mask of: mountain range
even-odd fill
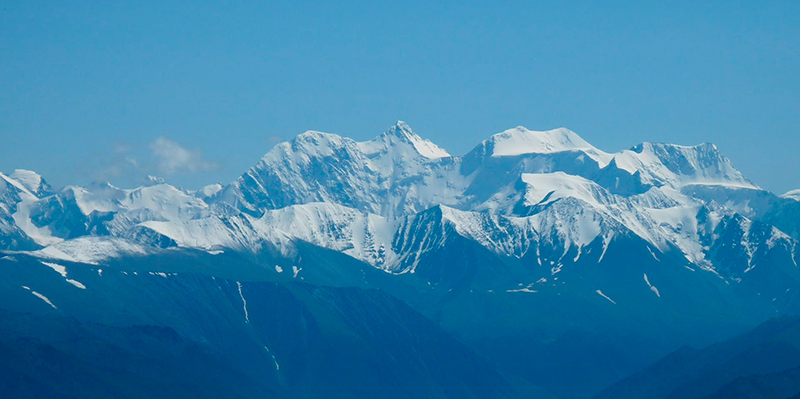
[[[37,173],[22,170],[0,175],[0,307],[4,326],[0,344],[21,383],[2,382],[21,394],[73,397],[99,397],[141,380],[161,387],[177,369],[203,378],[207,387],[181,390],[181,395],[252,397],[267,391],[279,397],[370,397],[379,391],[383,397],[519,397],[588,398],[684,346],[704,347],[739,335],[774,317],[800,314],[800,198],[795,190],[779,197],[749,181],[712,143],[688,146],[644,142],[617,153],[605,153],[569,130],[532,131],[520,126],[491,136],[464,156],[454,156],[399,122],[378,137],[361,143],[335,134],[310,131],[277,145],[235,181],[189,192],[153,177],[142,187],[125,190],[104,182],[55,190]],[[45,363],[55,376],[66,367],[99,376],[90,390],[75,390],[73,378],[43,378],[33,365]],[[129,360],[124,367],[87,354],[112,353]],[[149,388],[132,393],[130,397],[159,396]],[[230,378],[242,382],[236,393],[225,389]],[[109,379],[102,370],[119,367],[119,377]],[[163,374],[151,371],[153,363],[163,365]]]

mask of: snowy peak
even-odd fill
[[[706,142],[692,146],[664,143],[648,142],[644,142],[634,146],[630,150],[639,154],[653,154],[663,161],[676,158],[681,156],[687,159],[693,157],[699,161],[704,161],[708,164],[725,160],[716,145]]]
[[[456,157],[413,132],[407,124],[399,122],[374,139],[362,142],[330,133],[308,131],[275,146],[253,167],[227,186],[211,185],[193,193],[178,189],[154,177],[138,189],[124,190],[108,184],[66,188],[57,194],[41,197],[44,181],[34,172],[17,171],[10,176],[0,174],[0,230],[8,237],[29,237],[42,246],[71,241],[78,237],[107,236],[157,248],[176,246],[213,250],[223,248],[256,252],[270,244],[286,256],[292,255],[292,242],[299,240],[335,250],[395,273],[414,269],[426,253],[448,245],[462,245],[467,239],[503,256],[521,257],[536,250],[536,257],[569,255],[577,261],[587,246],[602,244],[602,254],[614,237],[636,237],[657,251],[681,250],[689,261],[711,270],[713,259],[698,226],[698,208],[713,203],[729,212],[742,212],[732,207],[729,187],[756,188],[711,143],[692,147],[647,142],[613,155],[601,151],[567,129],[532,131],[521,126],[492,136],[466,156]],[[695,192],[708,188],[719,189],[721,201],[710,200]],[[768,248],[774,240],[756,245]]]
[[[290,141],[279,144],[264,157],[277,156],[283,156],[288,153],[294,153],[298,156],[333,156],[340,149],[354,146],[355,142],[351,139],[334,134],[315,131],[306,131]]]
[[[392,135],[398,137],[402,137],[417,136],[412,130],[408,124],[402,121],[397,121],[395,125],[388,129],[384,134],[388,135]]]
[[[570,130],[563,128],[545,131],[533,131],[521,126],[494,135],[480,144],[464,157],[468,164],[481,163],[493,159],[503,162],[503,160],[528,158],[545,156],[563,160],[555,162],[560,165],[567,158],[582,164],[588,159],[593,160],[595,164],[601,168],[607,166],[613,156],[598,149]]]
[[[411,143],[415,140],[424,140],[414,132],[409,125],[402,121],[398,121],[398,122],[376,138],[377,139],[385,137],[389,140],[396,142],[400,142]]]
[[[598,150],[569,129],[561,128],[545,131],[533,131],[521,126],[494,135],[484,143],[491,147],[491,156],[513,156],[532,153],[543,154],[567,151],[582,150]]]
[[[36,195],[29,190],[23,183],[0,172],[0,195],[7,198],[8,201],[17,202],[21,200],[28,200],[37,199]]]
[[[389,152],[389,149],[395,147],[410,147],[408,149],[413,151],[414,155],[418,155],[432,160],[449,157],[452,156],[445,150],[428,140],[424,139],[412,131],[410,127],[403,121],[399,121],[384,133],[372,140],[365,142],[359,143],[360,149],[367,154],[376,154]]]
[[[7,177],[16,180],[32,193],[39,197],[42,197],[48,195],[52,192],[52,188],[42,177],[42,176],[32,171],[21,169],[17,169]]]
[[[403,121],[399,121],[385,133],[388,135],[393,135],[401,138],[412,145],[419,154],[429,159],[437,159],[451,156],[447,151],[441,148],[432,142],[421,137],[412,131],[410,127]]]
[[[204,215],[203,211],[208,207],[206,203],[184,191],[165,183],[148,185],[129,190],[119,188],[107,183],[91,185],[87,188],[69,186],[52,197],[41,200],[42,204],[53,203],[63,207],[67,203],[73,204],[83,216],[90,216],[95,213],[101,214],[122,212],[127,214],[122,218],[127,219],[142,218],[160,220],[186,220],[196,216]],[[43,209],[42,212],[53,212],[53,209]]]
[[[745,178],[743,174],[734,168],[729,159],[722,155],[715,145],[706,143],[695,146],[686,146],[658,143],[642,143],[629,150],[620,152],[614,156],[613,162],[618,168],[633,174],[639,172],[643,183],[658,186],[666,185],[676,188],[688,185],[720,185],[758,189],[755,185]]]
[[[145,186],[150,186],[162,184],[166,184],[166,182],[163,178],[151,175],[148,175],[145,179],[144,183],[142,184]]]
[[[211,202],[224,203],[254,216],[260,216],[267,210],[314,202],[333,203],[386,216],[396,216],[427,208],[441,196],[438,190],[450,176],[438,170],[445,164],[453,164],[439,160],[451,158],[447,152],[417,135],[402,121],[372,140],[361,142],[333,134],[311,131],[306,132],[289,141],[276,145],[258,164],[211,198]],[[428,189],[417,189],[424,184]]]

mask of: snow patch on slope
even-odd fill
[[[595,291],[596,293],[607,300],[613,304],[617,304],[614,300],[609,297],[600,290],[599,289]]]
[[[30,252],[31,255],[42,258],[98,265],[100,262],[110,258],[118,258],[126,256],[145,256],[154,253],[154,249],[142,246],[120,238],[87,236],[61,242],[36,251]]]
[[[58,264],[48,262],[40,261],[42,264],[51,268],[61,275],[65,280],[67,282],[78,288],[82,289],[86,289],[85,285],[75,280],[67,278],[67,272],[66,267]]]
[[[22,288],[28,291],[29,291],[35,296],[42,300],[49,305],[54,309],[58,309],[47,297],[42,294],[38,292],[33,290],[26,286],[22,286]]]
[[[660,298],[660,293],[658,289],[650,283],[649,279],[646,273],[643,275],[644,279],[644,280],[650,289],[650,290],[654,292],[656,296]]]
[[[247,307],[247,302],[243,295],[242,286],[241,282],[237,281],[236,283],[238,288],[238,292],[242,301],[243,305],[243,310],[244,312],[246,325],[250,323],[248,310]]]

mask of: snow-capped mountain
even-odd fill
[[[297,284],[336,289],[343,287],[375,288],[401,300],[507,373],[566,398],[583,398],[683,344],[713,342],[749,328],[775,314],[800,312],[800,273],[797,250],[800,233],[800,203],[791,192],[778,197],[746,179],[714,145],[684,146],[646,142],[615,154],[602,151],[565,128],[537,132],[520,127],[492,135],[463,156],[453,156],[399,122],[378,137],[361,143],[335,134],[309,131],[272,148],[256,165],[230,184],[211,184],[197,191],[186,191],[153,177],[142,188],[122,189],[107,183],[54,190],[36,173],[22,170],[0,175],[0,266],[8,278],[0,281],[0,293],[14,299],[2,308],[62,312],[90,323],[104,323],[109,308],[128,326],[128,318],[170,326],[195,342],[229,343],[231,337],[208,326],[243,322],[249,330],[255,306],[274,306],[258,290],[242,292],[242,281],[276,284]],[[340,302],[301,290],[297,294],[321,320],[338,320]],[[210,303],[196,309],[185,303],[201,292],[243,305],[242,320],[232,321],[239,310],[216,311]],[[139,310],[140,292],[161,292],[162,284],[177,298]],[[307,342],[296,343],[293,336],[282,350],[294,357]],[[273,368],[273,346],[254,340],[269,355],[258,361]],[[373,337],[365,320],[356,320],[360,337]],[[579,386],[569,383],[578,375],[596,376]],[[360,303],[362,294],[356,290],[343,295]],[[108,295],[117,291],[129,296],[119,300]],[[618,360],[609,367],[607,350]],[[285,314],[283,309],[269,308],[270,314]]]
[[[741,230],[742,245],[731,249],[750,266],[759,255],[778,250],[789,251],[788,259],[796,263],[794,231],[786,232],[764,225],[756,239],[750,239],[750,227],[770,211],[772,204],[756,205],[740,192],[771,196],[747,180],[714,145],[683,146],[645,143],[615,154],[603,152],[565,128],[539,132],[520,127],[493,135],[464,156],[454,156],[413,132],[405,123],[400,122],[371,141],[359,142],[333,134],[309,131],[274,147],[257,165],[227,186],[211,185],[198,192],[187,192],[155,179],[149,185],[126,191],[104,183],[85,188],[69,186],[56,193],[35,173],[21,170],[2,178],[5,185],[2,208],[7,249],[23,248],[30,241],[42,247],[75,246],[64,242],[86,236],[117,237],[142,247],[180,247],[257,252],[268,243],[290,257],[297,239],[341,252],[393,273],[411,272],[427,246],[409,245],[409,241],[424,239],[419,220],[427,209],[439,207],[437,224],[453,228],[424,232],[432,240],[442,240],[445,234],[458,234],[497,254],[520,258],[546,244],[568,251],[573,248],[579,252],[595,241],[602,242],[604,250],[619,236],[634,235],[648,243],[656,253],[677,250],[693,265],[716,274],[732,269],[730,264],[715,264],[715,246],[724,228]]]
[[[211,201],[230,205],[250,215],[261,215],[264,210],[314,202],[334,203],[389,217],[423,210],[437,203],[451,203],[456,190],[448,187],[459,183],[450,181],[457,176],[456,165],[447,152],[412,132],[405,123],[399,123],[383,134],[368,142],[357,142],[337,135],[311,131],[303,133],[289,142],[279,144],[263,157],[257,165],[220,191]]]

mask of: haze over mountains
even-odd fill
[[[79,396],[119,391],[134,381],[165,382],[143,371],[163,355],[175,363],[168,369],[207,375],[223,369],[242,381],[242,391],[225,392],[225,378],[207,378],[208,389],[180,391],[187,396],[226,392],[236,397],[254,397],[265,390],[284,397],[347,396],[446,397],[540,397],[587,398],[684,345],[705,346],[744,332],[773,317],[800,313],[800,255],[800,200],[794,191],[779,197],[748,180],[712,143],[688,146],[644,142],[620,153],[605,153],[565,128],[539,132],[520,127],[491,136],[464,156],[453,156],[400,122],[371,141],[359,142],[338,135],[309,131],[276,146],[234,182],[187,192],[154,178],[149,185],[126,190],[105,184],[54,190],[36,173],[22,170],[0,175],[0,269],[5,326],[1,342],[19,364],[35,363],[45,351],[54,370],[65,364],[103,374],[103,367],[122,367],[120,380],[102,380],[91,389],[74,391],[67,382],[56,380],[40,393]],[[141,360],[126,367],[76,359],[106,347]],[[45,330],[53,324],[85,345],[77,348]],[[177,343],[186,350],[166,356],[160,349]],[[188,359],[205,358],[209,369],[200,369]],[[21,381],[36,380],[23,367]],[[32,388],[24,383],[13,387],[23,393]]]

